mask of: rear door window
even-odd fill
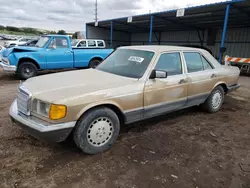
[[[200,54],[197,52],[184,52],[184,55],[185,59],[188,72],[189,73],[201,71],[205,70],[203,68],[203,64]]]
[[[213,68],[209,62],[202,56],[201,56],[204,68],[204,70],[208,70],[213,69]]]

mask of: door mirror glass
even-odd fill
[[[167,78],[167,72],[166,71],[158,70],[154,70],[151,72],[150,79],[161,78]]]

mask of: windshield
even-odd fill
[[[113,53],[99,65],[96,69],[114,74],[127,77],[136,78],[141,78],[144,74],[146,70],[154,55],[154,52],[137,50],[127,49],[118,49]]]
[[[41,37],[38,41],[35,46],[41,48],[42,48],[46,45],[50,38],[51,37],[43,36],[45,37]]]
[[[74,39],[71,41],[71,45],[74,46],[78,45],[76,44],[81,40]]]

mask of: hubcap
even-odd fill
[[[23,70],[24,75],[27,77],[31,76],[33,73],[33,71],[31,67],[24,67]]]
[[[214,109],[215,107],[215,109],[219,107],[221,105],[222,99],[222,95],[220,91],[216,91],[213,96],[212,99],[212,105]]]
[[[114,129],[112,121],[108,118],[104,117],[99,117],[101,118],[98,118],[92,122],[88,129],[87,135],[87,139],[90,144],[96,147],[99,147],[104,145],[111,139],[113,135]]]

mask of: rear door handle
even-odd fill
[[[181,79],[179,82],[179,84],[182,84],[187,83],[187,80],[185,79]]]
[[[216,74],[212,74],[211,77],[212,78],[214,78],[218,76]]]

